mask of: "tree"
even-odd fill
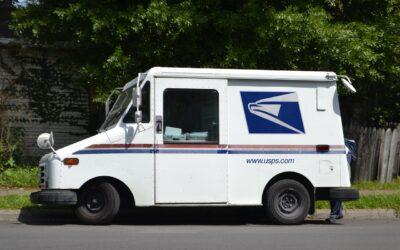
[[[11,12],[14,8],[14,1],[12,0],[0,0],[0,37],[11,37],[12,35],[12,31],[8,28],[11,17]]]
[[[262,1],[206,0],[114,1],[61,0],[57,1],[41,0],[31,0],[13,12],[13,28],[18,36],[39,43],[50,44],[63,42],[73,47],[67,62],[76,68],[76,83],[91,89],[96,100],[103,100],[110,90],[135,77],[136,73],[155,66],[210,67],[309,70],[327,70],[351,76],[358,91],[358,95],[342,97],[342,108],[346,119],[354,119],[370,125],[388,126],[400,121],[400,105],[399,60],[400,52],[398,28],[400,24],[399,0],[386,0],[382,1],[364,0]]]

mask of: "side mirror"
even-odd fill
[[[137,123],[141,123],[142,121],[142,111],[138,110],[136,111],[135,112],[135,122]]]
[[[133,102],[136,106],[135,117],[135,121],[137,124],[141,123],[142,119],[142,112],[140,109],[140,107],[142,103],[142,94],[140,85],[141,73],[139,73],[137,79],[136,88],[132,91],[134,91],[133,96],[134,97]]]
[[[353,85],[352,85],[351,81],[349,77],[345,75],[338,75],[337,77],[341,80],[343,84],[346,88],[348,90],[353,93],[356,93],[357,92]]]
[[[349,79],[342,78],[342,80],[341,78],[342,82],[344,85],[350,92],[354,93],[358,92],[356,90],[349,80]]]
[[[138,87],[133,89],[133,103],[136,107],[140,107],[141,104],[142,106],[142,91],[139,86]]]
[[[52,134],[52,131],[49,135],[49,133],[43,133],[38,136],[37,140],[37,144],[40,149],[52,149],[54,144],[53,132]]]

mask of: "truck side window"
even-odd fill
[[[212,89],[166,89],[164,92],[164,129],[164,143],[213,143],[218,144],[219,138],[219,96],[217,91]]]
[[[146,83],[142,90],[142,105],[141,103],[140,109],[142,112],[142,123],[149,123],[150,121],[150,84],[151,83],[147,82]],[[129,110],[127,114],[125,116],[123,120],[124,123],[135,123],[134,114],[136,110],[136,106],[132,105]]]

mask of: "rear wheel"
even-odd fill
[[[118,192],[115,187],[111,184],[106,182],[100,183],[95,183],[89,186],[83,190],[79,194],[78,201],[78,205],[75,212],[78,218],[83,222],[89,224],[106,224],[111,222],[114,218],[118,212],[120,205],[120,198]]]
[[[264,205],[268,216],[275,222],[281,224],[297,224],[303,222],[307,215],[310,207],[310,197],[308,192],[306,188],[300,183],[294,180],[289,179],[286,179],[275,182],[267,191],[266,196],[264,201]]]

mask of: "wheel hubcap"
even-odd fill
[[[295,192],[291,190],[286,190],[288,191],[285,191],[279,195],[278,205],[281,212],[286,213],[286,214],[291,213],[296,210],[299,206],[299,200],[296,193]]]
[[[92,193],[87,195],[85,200],[86,208],[91,212],[95,213],[99,211],[103,208],[104,204],[104,198],[102,194],[98,192],[94,192]]]

